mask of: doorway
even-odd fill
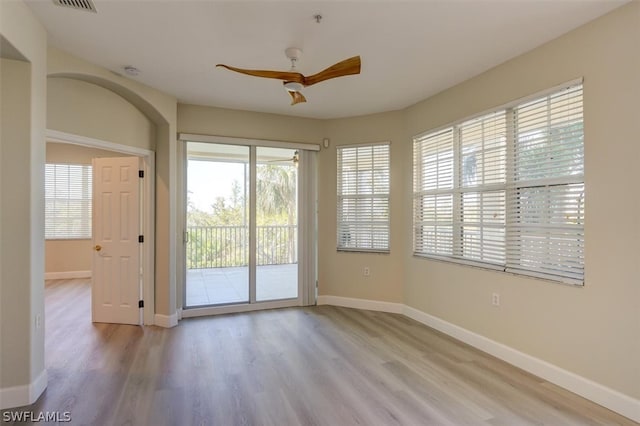
[[[302,187],[313,173],[313,154],[295,147],[265,146],[185,141],[185,282],[183,298],[184,309],[183,316],[191,316],[308,304],[315,287],[315,274],[310,281],[309,270],[315,271],[315,257],[299,255],[309,248],[315,253],[315,233],[300,232],[301,227],[309,226],[309,220],[301,220],[300,214]]]
[[[74,150],[61,150],[58,154],[60,161],[70,162],[69,153],[75,156],[79,155],[78,148],[87,150],[80,156],[89,158],[94,157],[133,156],[139,167],[135,167],[136,180],[140,169],[145,179],[140,179],[140,198],[141,202],[138,214],[141,233],[144,239],[144,243],[138,246],[140,263],[136,269],[141,273],[142,291],[142,297],[136,298],[145,302],[142,311],[142,323],[146,325],[154,324],[155,311],[154,306],[154,248],[155,244],[154,225],[154,178],[155,174],[154,165],[154,152],[143,149],[53,130],[47,130],[47,142],[70,147]],[[77,240],[71,240],[73,249],[78,257],[96,256],[94,236],[95,229],[93,229],[91,239]],[[85,276],[83,270],[81,275],[69,274],[57,274],[44,278],[72,278],[91,277],[90,273]],[[117,318],[115,322],[132,322],[140,325],[138,305],[135,309],[135,317],[133,321],[122,321]],[[93,261],[87,258],[89,267],[84,269],[91,269]],[[101,254],[108,255],[106,251]]]

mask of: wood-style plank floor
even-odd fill
[[[175,329],[90,323],[90,284],[82,280],[55,280],[46,284],[46,362],[49,378],[48,389],[34,405],[22,408],[35,412],[70,411],[72,424],[111,425],[438,425],[607,425],[636,423],[400,315],[325,306],[285,309],[182,320]]]

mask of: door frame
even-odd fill
[[[154,325],[155,309],[155,225],[155,151],[135,147],[55,130],[46,129],[46,142],[62,143],[107,150],[141,158],[144,172],[142,192],[142,201],[140,207],[142,212],[143,224],[142,232],[145,238],[142,248],[143,258],[140,263],[143,280],[143,298],[144,302],[143,315],[143,325]]]
[[[180,187],[182,194],[178,197],[182,203],[180,223],[182,224],[181,259],[186,259],[186,206],[187,188],[186,165],[187,161],[186,146],[187,142],[201,142],[228,145],[237,145],[251,147],[268,147],[292,149],[297,149],[307,151],[320,151],[320,144],[291,142],[198,134],[178,133],[179,153],[182,159],[180,172],[181,182]],[[177,262],[181,267],[181,289],[180,293],[181,318],[245,312],[278,308],[291,307],[293,299],[276,300],[253,303],[240,303],[225,305],[184,308],[186,297],[186,263]],[[305,179],[298,178],[299,191],[303,189],[303,183],[311,190],[307,195],[298,197],[298,239],[304,234],[306,238],[310,238],[313,233],[311,229],[315,230],[315,215],[317,211],[315,201],[316,194],[315,181],[315,161],[307,161],[309,171]],[[307,261],[307,270],[298,269],[299,293],[292,306],[305,306],[316,303],[316,291],[311,291],[308,287],[316,285],[316,271],[317,263],[316,258],[315,238],[310,253],[304,253]],[[300,265],[303,247],[298,245],[298,260]],[[251,151],[253,158],[249,163],[255,165],[255,148]],[[314,220],[310,221],[301,215],[313,216]],[[251,173],[255,175],[255,166]],[[251,216],[253,209],[249,209]],[[311,205],[307,204],[312,200]]]

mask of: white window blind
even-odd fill
[[[91,239],[92,197],[92,167],[88,165],[56,164],[46,164],[45,169],[45,239]]]
[[[419,138],[414,141],[414,252],[448,256],[453,256],[453,201],[454,167],[453,130],[449,128],[442,131]]]
[[[472,119],[464,121],[443,130],[416,136],[414,142],[414,254],[481,265],[513,272],[582,284],[584,272],[584,176],[582,84],[573,86]]]
[[[458,212],[459,225],[456,252],[457,257],[493,264],[502,265],[505,261],[505,213],[506,191],[506,111],[502,110],[465,122],[458,126],[459,144],[459,184],[460,190]]]
[[[390,147],[389,143],[366,145],[337,147],[337,250],[372,251],[389,251],[389,202],[390,180]]]
[[[514,174],[507,212],[509,225],[507,235],[508,250],[507,257],[507,269],[533,275],[554,276],[582,282],[584,270],[584,162],[583,139],[583,100],[581,84],[515,107],[513,112],[514,144],[512,161]]]

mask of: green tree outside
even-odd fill
[[[248,207],[242,185],[238,180],[233,180],[231,197],[217,197],[211,207],[211,211],[198,210],[190,199],[191,193],[187,197],[187,227],[188,231],[187,256],[187,268],[246,266],[248,262]],[[292,165],[258,164],[257,169],[257,188],[256,209],[257,233],[257,265],[270,264],[295,263],[297,259],[297,169]]]

